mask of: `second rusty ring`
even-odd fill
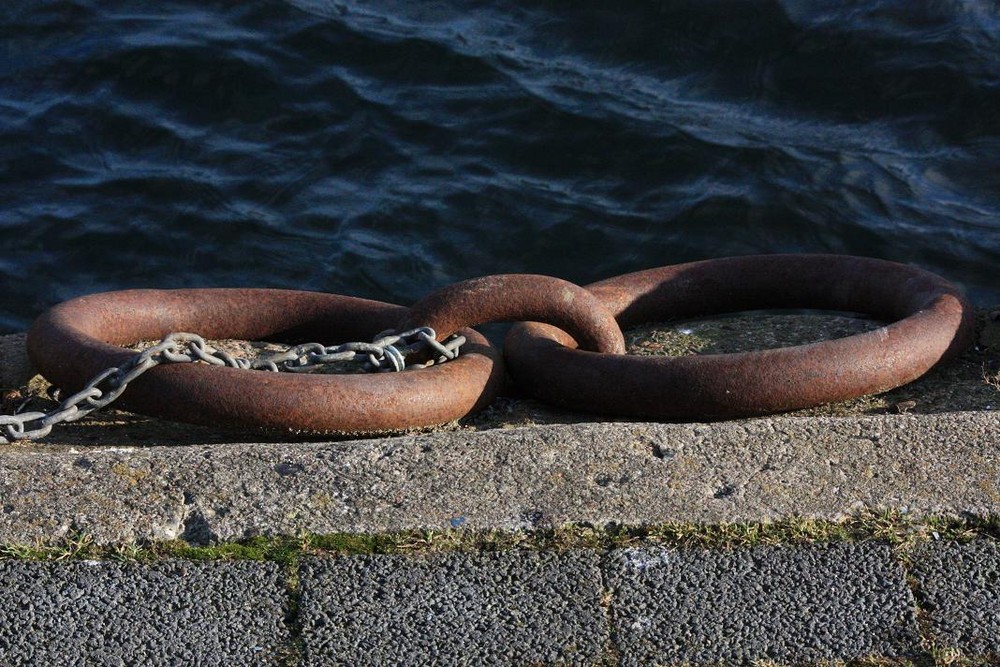
[[[517,385],[536,398],[569,408],[612,415],[672,420],[732,418],[788,411],[885,391],[916,379],[938,363],[953,357],[972,344],[973,310],[955,287],[935,274],[884,260],[835,255],[765,255],[727,258],[658,268],[616,277],[586,286],[625,326],[746,310],[804,308],[860,312],[888,321],[888,325],[863,334],[806,345],[744,353],[678,357],[646,357],[598,354],[573,348],[573,341],[557,329],[533,322],[515,325],[506,337],[504,354],[509,372]]]

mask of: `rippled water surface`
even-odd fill
[[[980,304],[1000,303],[1000,3],[994,0],[956,2],[734,2],[520,3],[267,1],[157,2],[7,0],[0,5],[0,285],[0,331],[23,330],[43,308],[81,293],[138,286],[267,286],[324,290],[408,303],[441,284],[484,273],[525,271],[553,274],[583,283],[641,268],[720,255],[786,251],[841,252],[877,256],[927,267],[961,284]]]

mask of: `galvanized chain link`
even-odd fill
[[[56,423],[75,421],[111,403],[118,398],[130,382],[150,369],[162,363],[204,362],[212,365],[277,372],[302,372],[333,363],[353,362],[366,372],[400,372],[406,370],[424,368],[456,358],[467,338],[455,334],[442,343],[437,341],[435,331],[427,326],[399,333],[390,330],[379,333],[371,343],[353,342],[330,346],[314,343],[297,345],[280,352],[251,360],[235,356],[209,346],[201,336],[188,333],[171,333],[158,343],[140,352],[120,366],[106,369],[90,380],[82,390],[60,401],[59,407],[47,412],[32,411],[0,416],[0,444],[21,440],[37,439],[48,435]],[[429,352],[432,356],[427,361],[407,363],[406,356]]]

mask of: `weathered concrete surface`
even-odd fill
[[[304,665],[526,665],[537,664],[592,665],[599,659],[608,640],[607,618],[601,604],[601,577],[596,552],[509,552],[475,555],[456,553],[424,557],[372,556],[309,560],[300,572],[301,597],[300,610]]]
[[[607,562],[612,621],[621,665],[678,664],[750,664],[771,659],[782,664],[800,664],[822,660],[850,660],[868,657],[914,657],[921,652],[913,598],[900,567],[886,546],[871,544],[842,544],[830,546],[771,547],[731,551],[632,549],[610,552]]]
[[[439,432],[382,439],[324,443],[274,443],[138,448],[5,448],[0,451],[0,542],[50,541],[80,530],[102,543],[180,537],[196,542],[237,539],[256,534],[362,532],[454,527],[516,529],[578,522],[639,524],[672,521],[707,522],[773,520],[792,515],[835,519],[865,508],[905,509],[913,515],[974,513],[986,516],[1000,512],[1000,411],[920,415],[907,414],[843,418],[785,417],[713,424],[589,423],[475,431]]]
[[[151,566],[102,562],[51,563],[0,561],[0,664],[7,665],[219,665],[274,665],[290,640],[283,622],[286,598],[281,569],[273,563],[197,563],[181,561],[163,562]]]
[[[994,541],[980,540],[967,544],[944,542],[930,543],[919,548],[913,556],[913,570],[922,605],[930,621],[932,638],[939,648],[959,649],[966,657],[1000,659],[1000,545]]]

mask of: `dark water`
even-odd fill
[[[152,2],[5,0],[0,6],[0,331],[23,330],[44,307],[81,293],[138,286],[269,286],[324,290],[408,303],[441,284],[489,272],[543,272],[582,282],[651,266],[722,255],[784,251],[823,251],[871,255],[924,266],[960,283],[978,303],[1000,303],[1000,5],[996,0],[936,2],[737,2],[515,3],[278,1]]]

